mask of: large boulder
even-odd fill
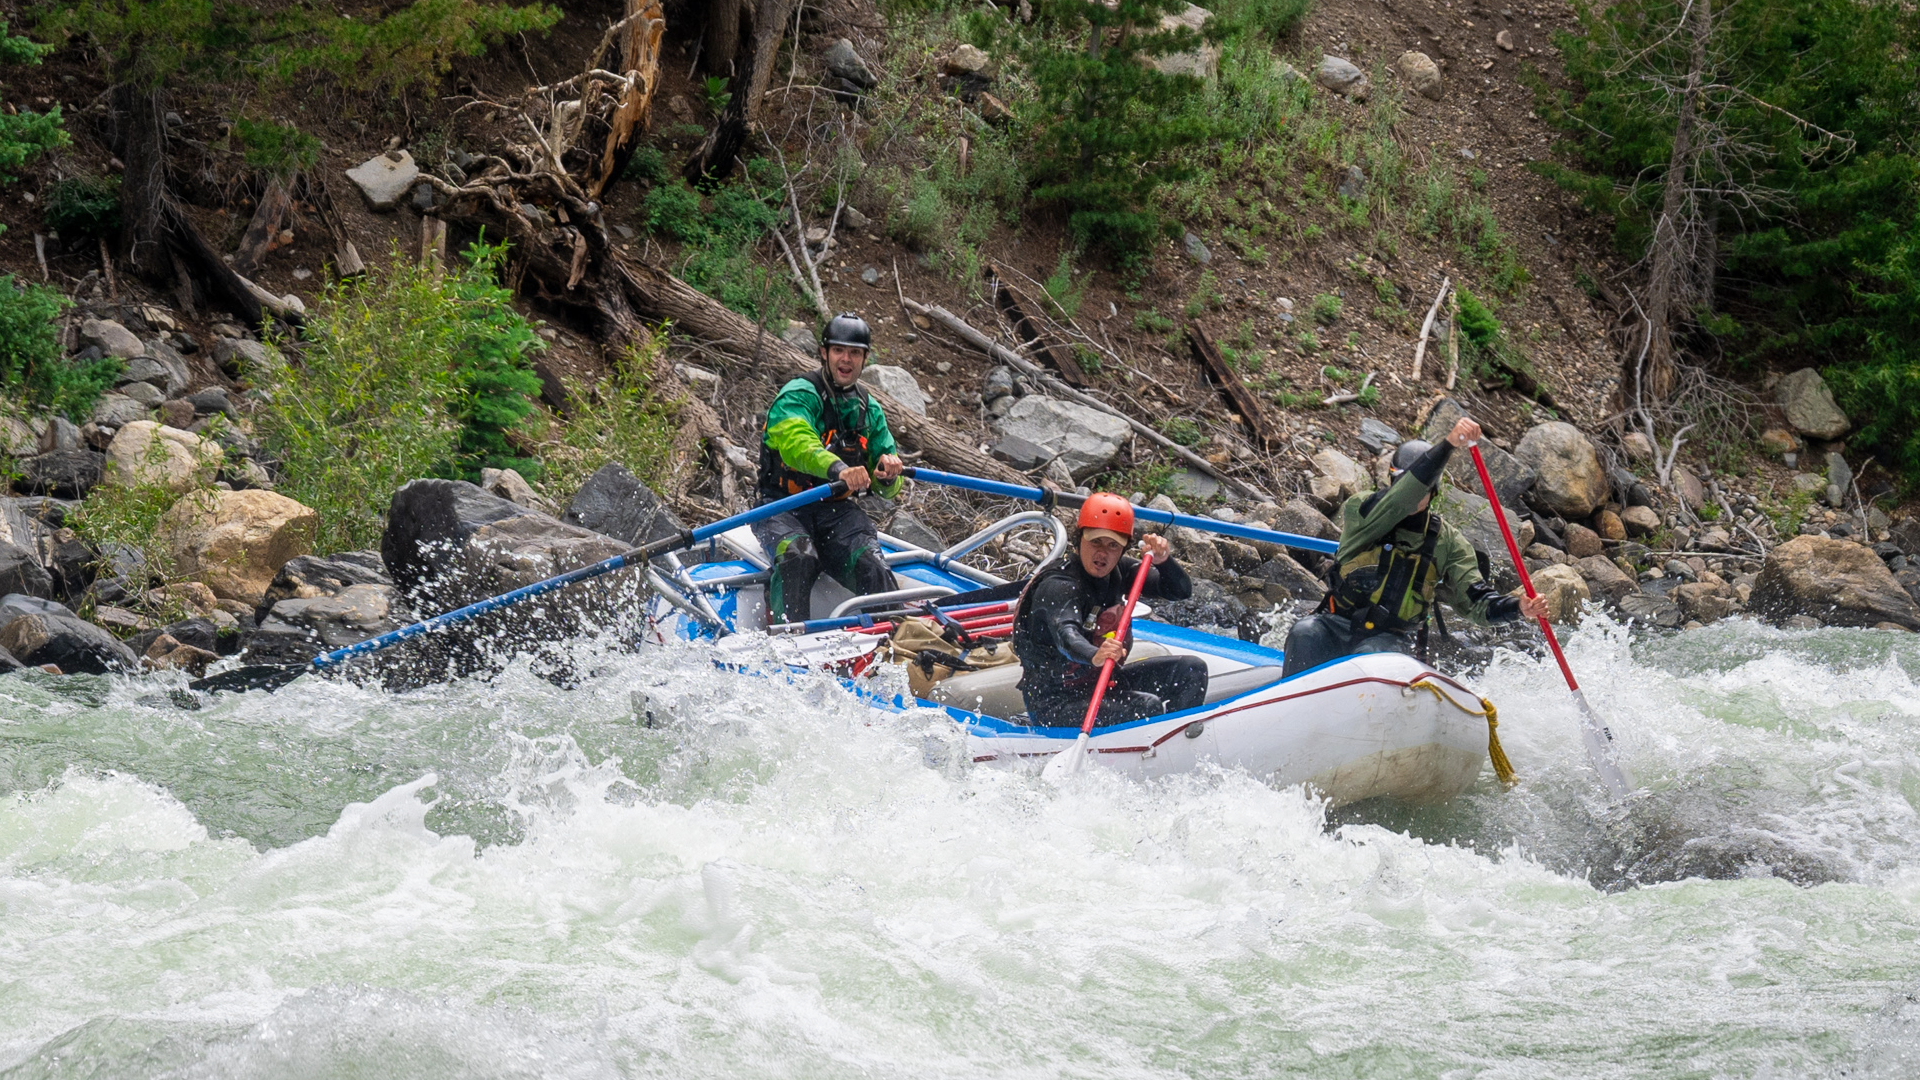
[[[1292,599],[1316,603],[1325,596],[1326,583],[1287,554],[1275,554],[1259,566],[1254,576],[1283,587]]]
[[[1748,606],[1756,613],[1776,623],[1798,615],[1814,617],[1824,625],[1868,627],[1890,621],[1912,629],[1920,629],[1920,608],[1872,549],[1846,541],[1802,535],[1771,549],[1753,586]]]
[[[135,421],[147,419],[151,414],[151,409],[146,405],[124,394],[108,393],[101,396],[90,415],[90,421],[94,424],[110,428],[116,428]]]
[[[38,612],[12,616],[0,628],[0,647],[24,664],[36,666],[52,664],[65,673],[105,674],[117,670],[131,671],[137,668],[137,659],[132,651],[105,630],[70,614]]]
[[[218,597],[258,607],[280,569],[289,561],[310,551],[318,528],[318,515],[310,508],[274,492],[252,489],[237,491],[203,490],[184,497],[161,517],[157,533],[175,560],[177,572],[197,577]]]
[[[1480,496],[1443,484],[1433,503],[1444,521],[1453,526],[1480,553],[1486,556],[1491,570],[1490,580],[1500,589],[1509,590],[1518,587],[1519,582],[1490,503]],[[1534,542],[1536,531],[1531,521],[1516,520],[1509,512],[1508,523],[1521,550],[1525,551]]]
[[[1276,530],[1326,540],[1338,541],[1341,528],[1303,498],[1297,497],[1282,505],[1272,516],[1271,527]]]
[[[256,630],[248,636],[246,656],[247,663],[301,663],[320,653],[347,646],[410,624],[414,619],[393,585],[357,584],[325,596],[279,600]]]
[[[106,457],[99,452],[85,449],[55,451],[17,459],[16,467],[20,473],[16,485],[29,492],[71,499],[82,498],[103,480]]]
[[[129,359],[140,355],[144,348],[137,336],[117,321],[92,318],[82,319],[79,329],[79,337],[83,343],[97,347],[108,356]]]
[[[861,371],[858,379],[891,398],[908,411],[924,416],[929,399],[911,372],[902,367],[885,365],[870,365]]]
[[[54,584],[52,577],[42,560],[42,538],[27,515],[13,499],[0,499],[0,594],[22,594],[40,597],[52,597]]]
[[[184,391],[190,381],[190,370],[185,360],[176,350],[157,340],[144,346],[142,355],[129,360],[116,385],[140,382],[147,383],[160,390],[163,397],[172,398]]]
[[[595,472],[578,491],[562,518],[565,523],[636,546],[684,532],[686,527],[667,505],[642,481],[619,463],[608,463]]]
[[[106,452],[106,482],[120,486],[155,486],[177,493],[189,492],[211,481],[224,460],[224,454],[219,445],[190,432],[142,419],[126,425],[115,435]]]
[[[1688,618],[1703,623],[1709,623],[1733,614],[1739,607],[1732,587],[1721,582],[1684,582],[1675,586],[1668,593]]]
[[[1811,368],[1802,368],[1783,377],[1776,386],[1776,398],[1792,427],[1801,434],[1820,439],[1837,439],[1850,428],[1850,421],[1838,406],[1829,388],[1817,371]]]
[[[1586,582],[1592,596],[1597,596],[1609,603],[1617,606],[1628,596],[1639,592],[1635,579],[1610,560],[1600,555],[1591,555],[1577,560],[1572,564]]]
[[[286,599],[310,599],[334,595],[353,585],[391,585],[392,581],[378,551],[341,552],[330,556],[299,555],[281,566],[264,593],[256,618],[263,620],[274,604]]]
[[[1536,481],[1534,471],[1487,439],[1482,439],[1480,449],[1495,489],[1504,505],[1517,506]],[[1441,442],[1460,417],[1467,415],[1465,408],[1452,398],[1440,398],[1429,410],[1421,425],[1420,438],[1431,443]],[[1462,451],[1452,454],[1443,473],[1457,488],[1478,493],[1484,490],[1470,453]]]
[[[1590,590],[1578,570],[1569,565],[1558,564],[1545,567],[1530,576],[1537,593],[1547,601],[1549,621],[1570,626],[1578,622],[1582,606],[1591,596]]]
[[[1314,453],[1310,459],[1319,475],[1331,481],[1337,491],[1336,501],[1343,501],[1355,495],[1370,492],[1374,486],[1372,478],[1364,467],[1337,449],[1327,448]]]
[[[1124,419],[1081,404],[1032,395],[1016,401],[1000,424],[1002,434],[1020,438],[1041,447],[1057,457],[1076,479],[1082,479],[1106,468],[1131,435],[1131,428]]]
[[[1584,434],[1571,424],[1555,421],[1534,426],[1520,441],[1513,454],[1519,462],[1535,472],[1534,496],[1538,504],[1568,520],[1585,519],[1605,502],[1610,491],[1610,485],[1598,453]]]

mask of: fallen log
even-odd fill
[[[1260,404],[1227,362],[1197,321],[1188,321],[1187,336],[1191,351],[1226,397],[1250,432],[1264,449],[1270,449],[1277,439],[1267,422]]]
[[[995,264],[987,263],[986,273],[993,289],[996,305],[1016,333],[1023,348],[1045,357],[1067,384],[1083,388],[1089,383],[1069,350],[1045,339],[1040,328],[1040,321]]]

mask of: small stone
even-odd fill
[[[936,372],[943,375],[950,373],[952,369],[952,363],[941,360],[934,365]],[[910,339],[914,335],[909,335]]]
[[[869,365],[860,372],[859,380],[883,393],[908,411],[924,416],[929,399],[911,372],[904,368],[890,365]]]
[[[1837,439],[1850,428],[1850,421],[1837,405],[1829,388],[1816,370],[1804,367],[1783,377],[1775,387],[1777,398],[1793,428],[1800,433],[1818,439]]]
[[[864,268],[861,274],[861,280],[870,286],[877,286],[880,282],[881,276],[879,271],[874,267],[869,265]]]
[[[1783,455],[1798,452],[1801,447],[1800,442],[1792,432],[1784,428],[1772,427],[1762,432],[1758,442],[1765,453],[1776,455]]]
[[[1371,417],[1362,418],[1357,436],[1360,442],[1375,453],[1379,453],[1401,442],[1401,437],[1395,429]]]
[[[781,334],[782,340],[793,347],[813,357],[818,355],[820,347],[818,340],[810,326],[797,320],[789,320],[787,327]]]
[[[1203,39],[1195,48],[1152,58],[1149,63],[1163,75],[1179,76],[1183,75],[1210,81],[1217,76],[1222,51],[1220,45]],[[1188,28],[1198,34],[1204,33],[1206,22],[1212,18],[1212,11],[1188,3],[1182,12],[1163,14],[1158,25],[1164,33]]]
[[[858,230],[867,228],[871,223],[870,219],[858,209],[852,206],[846,206],[842,212],[842,216],[849,227]]]
[[[1358,164],[1349,164],[1346,169],[1344,177],[1337,190],[1337,194],[1344,198],[1355,200],[1365,198],[1368,182],[1364,171]]]
[[[160,410],[160,419],[165,426],[184,430],[192,424],[196,417],[196,412],[192,403],[182,399],[176,399],[162,403]]]
[[[1185,252],[1190,259],[1202,265],[1208,265],[1211,261],[1211,254],[1207,247],[1199,236],[1193,232],[1189,231],[1184,234],[1184,246]]]
[[[942,70],[947,74],[953,76],[978,76],[984,78],[992,78],[994,65],[991,55],[970,44],[962,43],[942,63]]]
[[[1602,538],[1597,532],[1577,523],[1569,523],[1564,530],[1567,555],[1576,560],[1599,555],[1603,552]]]
[[[1626,527],[1620,515],[1612,510],[1602,509],[1594,515],[1592,526],[1594,532],[1606,541],[1618,541],[1625,540],[1627,536]]]
[[[145,409],[152,409],[162,404],[165,399],[164,395],[158,387],[146,382],[131,382],[120,387],[120,393],[138,403]]]
[[[1652,508],[1644,506],[1629,506],[1621,512],[1620,517],[1628,534],[1634,536],[1643,536],[1651,534],[1660,528],[1661,522],[1659,516]]]
[[[1346,60],[1329,55],[1324,55],[1315,73],[1315,81],[1324,88],[1357,101],[1366,101],[1370,92],[1370,82],[1365,74],[1356,66]]]
[[[857,52],[849,39],[839,38],[821,57],[828,71],[837,78],[845,80],[862,89],[871,89],[877,85],[878,80],[865,61]]]
[[[1510,31],[1503,29],[1496,34],[1495,43],[1500,49],[1510,52],[1514,50],[1515,46],[1513,38]]]
[[[304,281],[312,278],[312,272],[306,268],[302,267],[297,267],[292,272],[292,277],[296,280]]]
[[[1818,495],[1824,493],[1827,486],[1826,478],[1817,474],[1803,472],[1794,474],[1791,478],[1790,483],[1795,490],[1802,493]]]
[[[1654,452],[1650,441],[1647,436],[1639,432],[1628,432],[1621,437],[1622,446],[1630,459],[1635,460],[1651,460]]]

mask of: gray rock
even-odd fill
[[[188,396],[185,400],[192,405],[197,416],[220,414],[231,420],[237,419],[237,412],[227,394],[223,389],[216,387],[197,392]]]
[[[79,330],[79,337],[82,342],[100,349],[103,355],[129,359],[141,355],[144,349],[138,337],[117,321],[89,318],[82,320]]]
[[[871,89],[877,85],[877,79],[865,61],[857,52],[849,39],[841,38],[826,50],[822,59],[828,71],[837,78],[843,79],[863,89]]]
[[[479,486],[485,491],[522,506],[552,514],[553,509],[549,503],[539,495],[516,469],[502,469],[482,468]]]
[[[991,421],[1003,419],[1011,410],[1013,405],[1018,399],[1011,396],[996,398],[986,406]]]
[[[9,652],[3,648],[0,648],[0,674],[5,674],[25,669],[27,665],[23,664]]]
[[[45,431],[36,432],[34,426],[17,417],[0,413],[0,454],[17,457],[32,454],[45,448],[40,445]]]
[[[1352,200],[1359,200],[1365,197],[1368,185],[1368,180],[1363,169],[1358,164],[1349,164],[1346,169],[1342,180],[1337,189],[1337,195]]]
[[[1824,625],[1870,627],[1886,621],[1920,630],[1920,607],[1871,548],[1845,541],[1802,535],[1770,550],[1754,584],[1748,603],[1755,612],[1776,623],[1799,614],[1818,618]]]
[[[1211,263],[1211,253],[1201,238],[1195,233],[1189,231],[1184,234],[1184,248],[1188,257],[1198,264],[1207,265]]]
[[[319,647],[306,655],[343,647],[408,625],[412,620],[395,587],[381,584],[360,584],[349,586],[331,595],[311,598],[282,600],[273,605],[269,617],[261,622],[261,629],[284,642],[285,633],[280,627],[290,627],[304,632]],[[254,650],[254,643],[249,641],[250,656]]]
[[[224,337],[216,340],[213,350],[213,358],[222,371],[232,377],[241,377],[252,371],[278,366],[279,360],[276,352],[264,343],[246,338]]]
[[[117,428],[133,422],[148,419],[151,411],[149,407],[124,394],[108,393],[102,395],[90,416],[90,422],[100,426]]]
[[[1372,417],[1362,419],[1358,433],[1358,438],[1361,443],[1377,454],[1391,447],[1395,447],[1403,440],[1395,429]]]
[[[1889,540],[1900,548],[1909,557],[1920,556],[1920,515],[1906,517],[1891,526]]]
[[[647,485],[619,463],[609,463],[594,473],[577,493],[561,519],[567,524],[611,537],[627,545],[638,546],[684,531],[686,526]]]
[[[1370,93],[1370,82],[1367,76],[1356,66],[1346,60],[1324,54],[1315,72],[1315,81],[1324,88],[1358,101],[1365,101]]]
[[[53,578],[41,560],[41,538],[31,518],[12,499],[0,499],[0,593],[50,597],[53,591]]]
[[[1587,583],[1592,595],[1617,606],[1628,596],[1639,591],[1635,580],[1609,559],[1599,554],[1577,559],[1573,565]]]
[[[1172,494],[1184,498],[1202,500],[1213,498],[1221,491],[1221,484],[1210,475],[1188,467],[1179,467],[1169,476],[1167,484]]]
[[[1272,526],[1276,530],[1324,540],[1339,540],[1340,528],[1311,504],[1302,498],[1295,498],[1280,507],[1273,517]]]
[[[1570,520],[1586,518],[1606,501],[1611,489],[1598,453],[1584,434],[1571,424],[1555,421],[1537,425],[1528,431],[1514,451],[1516,459],[1537,474],[1533,489],[1535,500],[1552,512]]]
[[[178,396],[190,383],[190,370],[184,358],[169,346],[156,340],[145,345],[145,354],[129,360],[118,381],[122,384],[132,382],[146,382],[156,386],[166,398]]]
[[[166,400],[162,390],[153,384],[142,382],[130,382],[119,387],[120,393],[140,404],[142,408],[150,410],[159,406]]]
[[[1620,612],[1627,620],[1667,629],[1678,628],[1686,619],[1677,603],[1662,596],[1649,595],[1644,593],[1633,593],[1623,597],[1618,605]]]
[[[1826,456],[1827,502],[1835,508],[1843,508],[1850,493],[1853,478],[1853,472],[1841,453],[1829,452]]]
[[[37,441],[37,449],[28,449],[26,453],[38,452],[43,453],[84,448],[84,440],[79,429],[64,416],[56,415],[49,418]]]
[[[28,492],[75,499],[82,498],[102,480],[105,464],[105,454],[90,450],[71,450],[37,455],[17,460],[16,465],[21,474],[17,484]]]
[[[891,398],[902,407],[913,413],[924,416],[929,399],[911,372],[902,367],[878,364],[865,366],[858,379]]]
[[[390,211],[398,207],[420,175],[420,170],[407,150],[396,150],[376,156],[347,171],[346,175],[360,190],[371,209],[377,212]]]
[[[786,329],[781,334],[782,340],[810,356],[817,356],[821,347],[812,328],[800,321],[790,320]]]
[[[1081,404],[1035,396],[1021,398],[1009,411],[1003,421],[1002,434],[1021,437],[1058,455],[1077,479],[1084,479],[1109,464],[1132,433],[1126,420]]]
[[[908,543],[929,551],[940,552],[947,546],[947,542],[933,529],[907,510],[902,509],[895,512],[887,528],[889,534]]]
[[[1030,472],[1042,468],[1054,460],[1056,455],[1051,451],[1028,440],[1015,435],[1002,435],[992,446],[989,452],[992,457],[1022,471]]]
[[[864,268],[861,274],[861,280],[870,286],[877,286],[880,281],[880,273],[876,268],[869,265]]]
[[[988,371],[982,394],[982,403],[991,404],[999,398],[1012,396],[1016,394],[1014,375],[1011,367],[997,366]]]
[[[1073,490],[1076,486],[1073,476],[1066,466],[1059,458],[1055,457],[1048,462],[1042,471],[1044,478],[1062,490]]]
[[[855,207],[848,206],[843,209],[842,216],[849,228],[857,230],[868,228],[872,223],[870,218]]]
[[[1517,507],[1536,481],[1534,471],[1484,437],[1480,443],[1483,458],[1503,506]],[[1466,410],[1452,398],[1442,398],[1431,407],[1421,426],[1420,439],[1434,443],[1440,442]],[[1444,473],[1458,488],[1480,493],[1482,486],[1470,454],[1462,452],[1451,455]]]
[[[125,645],[101,628],[71,615],[36,613],[15,616],[0,628],[0,647],[23,663],[34,666],[53,664],[64,673],[106,674],[113,671],[133,671],[138,663],[136,657]]]
[[[1836,439],[1850,428],[1850,421],[1837,405],[1829,388],[1817,371],[1811,368],[1802,368],[1783,377],[1776,386],[1776,397],[1790,425],[1801,434],[1820,439]]]
[[[1520,585],[1490,503],[1480,496],[1443,484],[1434,504],[1444,520],[1453,526],[1479,552],[1487,556],[1493,583],[1504,591],[1510,591]],[[1509,512],[1508,523],[1522,552],[1534,543],[1536,533],[1533,522],[1515,519]]]
[[[263,622],[274,606],[282,600],[315,598],[334,595],[353,585],[392,585],[379,551],[341,552],[330,556],[305,555],[296,557],[283,565],[265,591],[262,604],[256,612],[256,619]]]
[[[1260,565],[1255,573],[1259,577],[1282,586],[1293,600],[1317,602],[1325,596],[1325,583],[1287,554],[1274,554]]]

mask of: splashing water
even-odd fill
[[[1144,785],[1096,771],[1064,789],[972,763],[938,714],[872,715],[826,680],[727,675],[696,646],[626,656],[578,647],[579,684],[563,690],[516,666],[497,677],[399,694],[316,680],[181,711],[150,680],[0,678],[0,1077],[1243,1077],[1907,1076],[1920,1064],[1920,761],[1920,646],[1905,635],[1865,631],[1780,632],[1741,622],[1639,641],[1602,619],[1569,636],[1570,659],[1643,790],[1610,807],[1582,758],[1572,712],[1551,660],[1500,650],[1477,677],[1523,782],[1505,793],[1491,780],[1442,808],[1322,807],[1305,793],[1218,770]]]

